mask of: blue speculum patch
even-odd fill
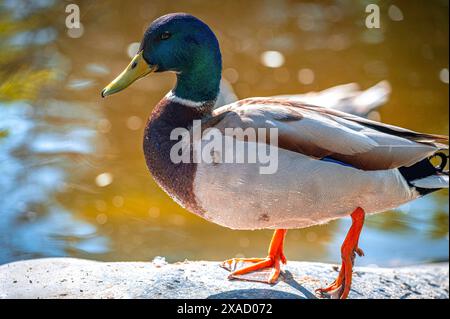
[[[325,157],[321,159],[323,161],[330,162],[341,165],[354,168],[355,167],[351,165],[337,160],[330,157]]]

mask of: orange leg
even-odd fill
[[[333,298],[342,299],[346,299],[350,290],[352,278],[352,270],[356,253],[360,256],[364,255],[363,251],[358,246],[359,238],[364,222],[365,213],[363,209],[358,207],[351,215],[352,219],[352,225],[342,245],[341,250],[342,265],[337,279],[329,286],[325,288],[322,288],[315,290],[323,295],[327,295]]]
[[[241,279],[237,276],[269,268],[273,268],[272,269],[266,283],[274,283],[278,278],[280,274],[280,262],[286,265],[286,257],[284,256],[283,249],[284,241],[287,230],[281,229],[276,229],[271,241],[267,258],[235,258],[227,260],[222,263],[222,267],[226,269],[233,269],[236,264],[240,262],[248,263],[252,263],[251,265],[244,267],[234,271],[230,274],[229,278]]]

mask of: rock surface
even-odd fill
[[[109,263],[67,258],[48,258],[16,262],[0,266],[0,298],[181,298],[185,299],[192,298],[316,298],[314,290],[333,281],[337,274],[337,267],[329,264],[302,262],[288,262],[283,277],[274,285],[252,282],[227,280],[227,271],[219,267],[219,262],[188,261],[171,264],[166,263],[163,258],[157,258],[152,262],[119,262]],[[353,286],[348,298],[449,298],[449,263],[441,263],[392,269],[359,267],[354,269]]]

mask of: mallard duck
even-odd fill
[[[415,132],[410,130],[377,122],[329,108],[307,104],[285,98],[248,98],[217,108],[213,108],[219,92],[222,63],[218,40],[212,31],[204,22],[189,14],[175,13],[157,18],[146,30],[138,52],[124,71],[101,92],[104,97],[123,90],[136,80],[154,72],[175,72],[177,79],[175,87],[155,106],[146,126],[143,146],[148,169],[162,189],[183,207],[211,222],[236,230],[275,229],[266,258],[235,258],[224,261],[222,266],[231,271],[230,278],[245,279],[248,274],[264,274],[262,281],[274,284],[280,276],[280,265],[286,263],[283,247],[287,230],[321,224],[350,215],[353,222],[341,247],[342,264],[336,280],[327,287],[318,289],[321,294],[344,299],[349,294],[352,278],[352,269],[356,254],[363,255],[358,243],[365,215],[382,212],[448,186],[448,171],[444,171],[447,163],[448,137]],[[262,172],[268,163],[262,159],[238,161],[256,149],[276,153],[276,167]],[[209,137],[218,135],[219,142],[224,142],[225,149],[199,144],[205,137],[203,132],[210,132]],[[253,130],[258,136],[228,134],[227,129]],[[261,129],[276,132],[276,139],[265,135]],[[430,160],[435,157],[441,158],[440,165],[436,166]],[[183,153],[187,151],[187,157],[176,157]],[[194,131],[200,128],[201,136]]]

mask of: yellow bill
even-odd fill
[[[144,59],[142,55],[142,51],[140,51],[132,60],[125,70],[101,91],[102,98],[107,96],[118,92],[126,88],[138,79],[143,77],[150,73],[156,71],[157,67],[148,64]]]

